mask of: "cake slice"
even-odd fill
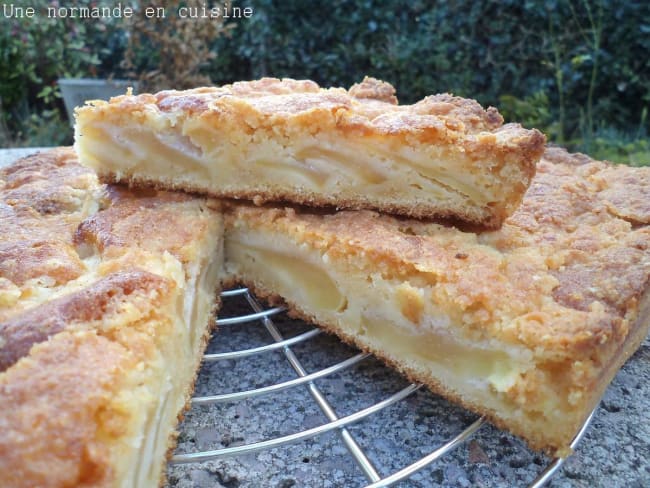
[[[382,215],[368,211],[317,212],[304,208],[272,208],[233,203],[226,215],[225,260],[230,278],[245,283],[263,297],[286,301],[293,313],[382,358],[412,379],[492,420],[495,424],[525,438],[531,447],[562,455],[568,454],[570,441],[598,401],[610,380],[647,334],[650,317],[650,169],[613,166],[550,149],[537,167],[537,174],[520,208],[496,231],[476,233],[454,227]]]
[[[110,181],[207,193],[214,196],[253,199],[257,202],[284,200],[304,205],[376,210],[419,218],[440,217],[459,219],[495,228],[517,207],[534,173],[535,164],[541,155],[546,138],[537,130],[527,130],[516,124],[505,124],[495,108],[483,109],[477,102],[448,95],[430,96],[413,105],[398,105],[392,85],[369,78],[347,90],[339,88],[321,89],[315,82],[267,78],[225,86],[115,97],[110,102],[94,101],[76,111],[76,147],[82,162]]]
[[[3,487],[53,486],[152,487],[161,485],[168,452],[174,445],[177,420],[188,402],[208,335],[222,269],[222,220],[217,201],[151,190],[132,190],[100,185],[94,172],[78,164],[72,148],[43,152],[0,169],[0,384],[0,467]]]

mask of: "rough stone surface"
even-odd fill
[[[620,371],[607,391],[590,427],[576,452],[550,482],[553,488],[586,487],[650,486],[650,343],[648,339]],[[335,431],[320,436],[280,447],[194,464],[169,466],[167,486],[180,488],[199,487],[234,488],[257,487],[361,487],[369,482],[349,453],[340,435]],[[229,448],[286,435],[323,424],[327,420],[304,385],[284,391],[240,401],[195,407],[188,411],[180,428],[177,453]],[[419,390],[408,398],[351,426],[349,432],[382,476],[391,474],[434,450],[473,421],[475,416],[424,390]],[[527,486],[544,468],[550,459],[526,448],[522,441],[489,425],[484,425],[470,441],[398,485],[402,487],[500,487]],[[370,358],[345,371],[314,382],[339,416],[348,415],[371,405],[408,386],[406,381],[374,359]],[[210,395],[256,388],[295,378],[295,373],[281,351],[262,355],[204,364],[196,385],[196,395]],[[305,370],[310,373],[353,356],[357,351],[322,333],[316,338],[292,348]],[[268,344],[273,339],[259,321],[235,326],[224,326],[209,344],[208,352],[223,352]],[[291,337],[310,328],[303,323],[281,317],[275,322],[284,337]],[[222,317],[249,312],[247,305],[238,299],[226,299]],[[0,166],[29,153],[33,150],[0,150]]]

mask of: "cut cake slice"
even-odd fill
[[[257,202],[283,200],[306,205],[376,210],[419,218],[447,217],[496,228],[517,207],[534,173],[535,163],[542,154],[545,138],[538,130],[527,130],[516,124],[505,124],[495,108],[483,109],[477,102],[449,95],[430,96],[413,105],[398,105],[392,85],[369,78],[347,90],[339,88],[321,89],[315,82],[268,78],[225,86],[114,97],[110,102],[94,101],[76,111],[75,144],[81,160],[109,181],[207,193],[214,196],[253,199]]]
[[[0,395],[0,469],[3,487],[52,486],[153,487],[162,484],[168,451],[174,446],[176,421],[188,403],[209,331],[222,271],[222,218],[217,202],[208,199],[151,190],[136,191],[101,185],[92,171],[79,165],[72,148],[43,152],[0,169]]]
[[[370,351],[409,376],[527,440],[531,447],[566,456],[572,439],[623,362],[634,352],[649,330],[650,307],[650,169],[613,166],[549,149],[537,168],[537,175],[520,208],[498,231],[475,233],[432,223],[396,218],[367,211],[317,212],[304,208],[263,208],[233,202],[226,214],[225,268],[233,280],[240,281],[271,300],[285,300],[295,315],[316,323],[365,350]]]

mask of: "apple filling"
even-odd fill
[[[144,487],[157,485],[167,451],[172,444],[170,440],[178,421],[179,414],[185,408],[201,358],[206,334],[206,325],[210,319],[215,287],[221,272],[221,262],[222,251],[218,250],[214,255],[206,253],[198,257],[193,265],[184,268],[178,260],[168,255],[157,263],[154,259],[145,263],[148,268],[175,279],[178,289],[176,301],[168,305],[175,310],[167,312],[165,316],[176,317],[173,327],[162,321],[156,323],[156,347],[143,370],[129,378],[131,386],[125,389],[124,398],[115,400],[128,405],[133,396],[141,397],[143,405],[133,417],[132,426],[133,436],[129,438],[130,445],[123,445],[120,449],[131,451],[133,455],[120,457],[130,461],[123,469],[122,486]]]
[[[453,392],[469,402],[484,405],[495,410],[513,410],[515,406],[507,396],[508,390],[520,380],[522,374],[531,367],[530,358],[523,351],[497,350],[485,343],[473,342],[458,336],[448,315],[434,304],[428,304],[422,313],[422,324],[414,324],[412,315],[403,308],[399,284],[374,276],[370,279],[361,271],[343,274],[317,252],[293,245],[274,235],[274,247],[264,246],[260,236],[232,231],[226,238],[226,260],[228,271],[259,287],[264,291],[273,290],[298,310],[343,336],[401,366],[407,371],[424,378],[435,378],[444,390]]]
[[[247,142],[210,138],[203,132],[184,132],[174,127],[153,131],[145,127],[106,122],[81,123],[82,135],[77,136],[77,147],[86,163],[105,172],[111,172],[121,177],[190,184],[191,188],[218,194],[231,194],[235,192],[275,191],[279,188],[325,194],[337,198],[357,198],[361,191],[366,196],[386,202],[408,195],[411,200],[437,203],[450,208],[459,204],[485,206],[502,198],[494,194],[481,176],[472,174],[470,160],[464,161],[462,155],[438,154],[421,154],[417,151],[394,151],[375,142],[362,145],[344,140],[331,141],[326,137],[306,137],[304,141],[295,141],[292,146],[285,146],[270,138]]]

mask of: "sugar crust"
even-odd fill
[[[177,272],[194,263],[207,248],[215,248],[221,237],[219,202],[182,194],[173,194],[148,190],[136,191],[102,185],[93,172],[79,165],[73,148],[59,148],[31,156],[0,170],[0,257],[0,408],[0,468],[10,486],[112,486],[115,482],[115,452],[110,452],[107,444],[125,435],[131,414],[138,414],[139,400],[134,389],[128,404],[121,404],[125,391],[137,388],[128,379],[157,357],[160,341],[170,330],[173,310],[179,295],[178,283],[186,279]],[[206,323],[199,341],[204,349],[210,329]],[[188,384],[183,402],[187,405],[193,388]],[[166,441],[168,451],[174,447],[174,435]]]
[[[431,285],[431,300],[446,310],[467,340],[494,341],[502,347],[522,347],[531,351],[536,364],[552,373],[568,398],[573,392],[574,410],[586,417],[622,363],[638,348],[650,325],[650,169],[612,165],[569,153],[559,148],[549,148],[538,165],[536,176],[519,209],[496,232],[393,217],[366,211],[333,213],[293,207],[258,207],[231,202],[226,213],[226,228],[245,227],[288,236],[293,241],[328,256],[328,261],[380,274],[388,280]],[[531,447],[567,455],[569,442],[579,423],[558,434],[528,432],[513,428],[506,419],[449,391],[435,379],[413,372],[405,362],[388,361],[405,374],[477,412],[488,416],[498,426],[512,430],[526,439]],[[535,405],[541,380],[533,370],[507,395],[516,403]],[[276,300],[282,299],[251,277],[246,277],[245,284]],[[332,325],[320,323],[326,329],[363,348],[363,342]],[[313,322],[315,318],[298,303],[289,303],[293,313]]]
[[[632,168],[593,161],[580,166],[568,155],[562,163],[545,158],[538,164],[538,174],[520,207],[499,230],[474,232],[432,222],[399,218],[367,211],[313,212],[306,208],[241,205],[232,204],[225,217],[231,226],[238,219],[245,219],[250,226],[277,230],[324,252],[405,279],[417,276],[445,287],[447,296],[458,307],[474,311],[470,327],[507,341],[519,342],[546,352],[551,357],[559,353],[590,354],[591,348],[625,334],[625,326],[620,320],[629,306],[635,305],[650,284],[650,198],[646,200],[639,193],[649,193],[650,172],[643,168]],[[503,321],[526,316],[515,328],[503,328]]]
[[[448,171],[480,175],[488,186],[500,186],[499,200],[474,208],[456,205],[453,210],[404,198],[388,204],[371,199],[350,196],[333,201],[328,195],[283,188],[257,188],[255,195],[240,189],[235,193],[215,185],[179,183],[172,178],[152,178],[147,175],[108,171],[100,166],[95,170],[110,179],[137,185],[155,184],[161,187],[198,191],[220,197],[250,198],[256,195],[263,199],[277,201],[284,199],[300,204],[372,209],[419,218],[436,216],[453,217],[490,227],[497,227],[518,205],[534,174],[536,162],[544,150],[545,136],[535,129],[529,130],[513,123],[504,124],[501,116],[493,106],[485,109],[475,101],[447,94],[432,95],[412,105],[399,105],[392,85],[369,77],[350,88],[322,88],[310,80],[264,78],[256,81],[240,82],[220,87],[205,87],[182,91],[169,90],[154,94],[116,96],[108,102],[94,101],[77,110],[77,144],[84,139],[84,126],[108,122],[118,125],[137,124],[159,128],[180,128],[191,118],[193,125],[219,129],[226,140],[237,141],[253,134],[264,134],[281,142],[322,133],[341,138],[351,138],[372,145],[377,141],[389,141],[393,148],[410,148],[418,151],[428,145],[440,147],[458,159],[458,165]]]

